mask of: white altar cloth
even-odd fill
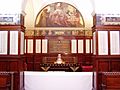
[[[24,79],[25,86],[25,90],[92,90],[92,77],[93,73],[91,72],[32,72],[26,71],[24,72],[25,78],[24,76],[25,81]]]

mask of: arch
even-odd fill
[[[49,4],[42,9],[40,11],[36,17],[35,23],[35,27],[85,27],[85,25],[83,17],[79,10],[77,9],[73,6],[67,3],[63,2],[54,2],[56,3]]]

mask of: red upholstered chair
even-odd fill
[[[92,72],[93,71],[93,67],[92,63],[88,62],[82,62],[81,67],[83,72]]]
[[[82,71],[85,72],[91,72],[93,70],[93,66],[91,65],[82,65]]]

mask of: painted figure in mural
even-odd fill
[[[39,24],[40,26],[45,27],[46,27],[48,23],[48,19],[49,13],[47,8],[43,9],[43,10],[40,17]]]
[[[80,18],[81,18],[80,15],[79,11],[77,9],[74,15],[75,15],[75,22],[74,22],[76,27],[82,26]]]
[[[73,11],[68,11],[68,21],[67,19],[69,26],[76,27],[82,26],[80,18],[81,18],[80,14],[78,10],[73,9]]]
[[[52,26],[58,27],[60,26],[64,27],[62,26],[67,26],[67,18],[66,14],[62,9],[61,3],[57,3],[55,8],[54,12],[50,13],[49,18],[51,25]]]

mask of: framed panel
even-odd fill
[[[7,47],[8,41],[8,31],[0,31],[0,54],[7,54],[7,49],[8,51]]]
[[[83,44],[83,40],[78,40],[78,53],[83,53],[83,47],[84,49]]]
[[[119,42],[120,38],[120,34],[119,36],[120,32],[118,31],[110,31],[110,48],[111,52],[110,50],[111,53],[109,54],[114,55],[120,54],[120,40]]]
[[[94,32],[93,35],[93,54],[96,55],[96,32]]]
[[[41,40],[40,39],[36,39],[36,53],[41,53]]]
[[[47,39],[43,39],[42,42],[42,53],[47,53],[48,49],[47,47],[48,43],[48,40]]]
[[[24,48],[26,54],[26,38],[24,42],[25,43],[24,46],[25,50]]]
[[[98,31],[98,54],[101,55],[108,55],[108,31]]]
[[[33,39],[28,39],[27,42],[27,53],[33,53]]]
[[[20,54],[24,54],[24,32],[21,32],[21,49]]]
[[[72,41],[71,39],[71,53],[77,53],[77,40],[73,39]]]
[[[18,31],[10,31],[10,55],[18,55]]]
[[[99,61],[99,63],[98,68],[99,72],[109,72],[109,66],[110,68],[109,64],[109,61],[104,60],[106,61],[102,60],[104,61]]]
[[[91,53],[93,53],[93,40],[91,38]]]
[[[86,53],[90,53],[90,40],[88,39],[86,39]]]

